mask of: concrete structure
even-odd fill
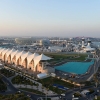
[[[40,80],[41,79],[48,77],[49,76],[45,73],[40,73],[42,74],[38,74],[37,76]]]
[[[17,44],[24,45],[29,45],[37,41],[35,40],[37,39],[33,38],[29,37],[31,38],[16,38],[15,41]]]
[[[89,52],[90,53],[95,52],[95,48],[92,48],[91,45],[91,40],[89,38],[86,44],[85,45],[85,40],[86,39],[82,38],[82,44],[76,45],[74,45],[74,51],[76,52],[85,53]]]
[[[86,39],[82,38],[82,48],[86,47],[85,46],[85,40]]]
[[[37,72],[42,72],[46,73],[44,72],[48,73],[50,73],[55,71],[51,68],[51,69],[46,66],[47,62],[46,64],[46,61],[51,59],[51,58],[46,56],[43,54],[40,55],[36,53],[33,54],[29,52],[21,51],[13,49],[0,48],[0,59],[5,62],[11,64],[15,64],[16,66],[20,66],[19,65],[23,67],[24,68]]]
[[[45,46],[49,46],[50,45],[50,41],[47,39],[43,39],[39,41],[39,45]]]
[[[91,40],[88,39],[88,44],[84,49],[85,52],[91,52],[95,51],[95,48],[91,48]]]

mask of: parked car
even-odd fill
[[[60,95],[65,96],[65,94],[62,94]]]
[[[32,96],[28,94],[27,97],[31,97]]]
[[[18,91],[16,92],[21,93],[21,91]]]

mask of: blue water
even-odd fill
[[[95,61],[90,61],[92,62],[69,62],[59,66],[55,67],[55,69],[66,72],[77,74],[82,74],[86,73],[88,69],[94,62]]]

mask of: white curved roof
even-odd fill
[[[3,48],[1,50],[0,48],[0,53],[4,51],[5,50],[7,49]]]
[[[7,52],[11,50],[12,49],[6,49],[2,52],[2,56],[3,58],[6,53]]]
[[[20,62],[23,62],[26,57],[27,59],[27,64],[28,66],[32,59],[34,60],[34,67],[36,67],[36,65],[40,62],[38,61],[45,60],[49,60],[53,58],[48,57],[43,54],[40,55],[36,53],[33,54],[29,52],[21,51],[13,49],[0,48],[0,54],[2,51],[2,59],[6,53],[6,60],[8,56],[11,55],[11,62],[12,60],[12,59],[15,55],[16,57],[16,62],[20,56],[22,61]]]
[[[10,51],[6,52],[6,53],[7,59],[9,55],[14,51],[16,50],[12,49]]]
[[[32,60],[33,59],[38,56],[40,55],[37,53],[33,53],[35,54],[31,54],[31,55],[27,57],[27,65],[29,65],[29,64]]]
[[[8,50],[5,54],[6,54],[6,61],[9,55],[9,52],[13,49]]]
[[[6,52],[4,51],[7,51],[7,48],[5,48],[2,52],[2,54]]]
[[[22,62],[23,62],[25,58],[33,54],[29,52],[25,52],[27,53],[23,53],[21,56],[21,58]]]
[[[11,62],[13,58],[16,54],[17,54],[18,50],[16,50],[12,52],[11,55]]]
[[[17,61],[19,57],[22,57],[20,56],[26,53],[25,51],[18,51],[15,56],[16,56],[16,61]]]
[[[34,58],[34,67],[36,67],[36,65],[40,62],[38,61],[44,60],[48,60],[53,59],[49,57],[44,55],[45,54],[41,54],[41,55]]]

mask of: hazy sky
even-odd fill
[[[89,36],[100,37],[100,0],[0,0],[0,36],[42,36],[60,36],[65,37],[84,36]]]

